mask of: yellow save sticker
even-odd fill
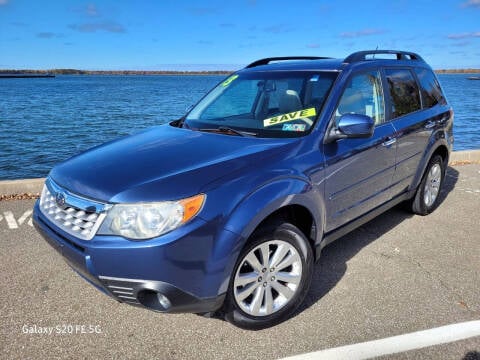
[[[300,110],[284,114],[278,115],[274,117],[268,118],[263,120],[264,127],[266,127],[278,124],[295,120],[308,117],[312,117],[316,115],[316,109],[313,107],[308,109]]]
[[[236,75],[233,75],[226,79],[222,84],[223,87],[227,87],[232,82],[236,79],[237,79],[239,75],[235,74]]]

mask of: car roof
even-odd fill
[[[343,59],[321,59],[317,60],[295,60],[289,61],[287,60],[279,62],[274,62],[267,64],[261,65],[257,65],[253,67],[247,67],[243,70],[252,71],[303,71],[324,70],[337,71],[342,69]]]
[[[419,65],[428,66],[422,58],[418,54],[406,51],[390,50],[366,50],[357,52],[351,54],[344,59],[337,59],[322,57],[300,56],[278,57],[267,58],[258,60],[246,66],[241,72],[274,71],[340,71],[349,65],[360,64],[367,64],[381,66],[392,66]],[[387,55],[391,58],[381,58],[382,55]]]

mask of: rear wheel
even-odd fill
[[[436,154],[430,161],[425,172],[421,182],[414,197],[411,201],[410,204],[412,212],[421,215],[426,215],[435,210],[439,203],[439,197],[444,180],[445,172],[445,168],[442,157]]]
[[[225,318],[236,326],[248,329],[260,329],[272,326],[290,317],[303,300],[309,288],[313,271],[313,254],[308,241],[300,230],[290,223],[279,223],[262,228],[252,236],[252,239],[243,250],[240,255],[232,275],[225,305]]]

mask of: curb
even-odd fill
[[[0,181],[0,195],[23,194],[27,193],[32,194],[36,194],[41,192],[45,179],[46,178],[36,178],[32,179],[10,180]]]
[[[45,178],[35,178],[33,179],[9,180],[0,180],[0,195],[7,195],[32,193],[36,194],[41,192]],[[464,151],[455,151],[450,154],[449,165],[458,165],[472,163],[480,163],[480,150],[466,150]]]
[[[480,150],[467,150],[463,151],[455,151],[451,153],[450,158],[449,164],[464,163],[480,163]]]

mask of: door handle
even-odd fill
[[[429,123],[428,121],[424,127],[425,129],[429,129],[435,127],[436,123],[432,121],[429,121]]]
[[[381,144],[385,147],[388,147],[392,145],[397,142],[396,138],[390,138],[388,139]]]

